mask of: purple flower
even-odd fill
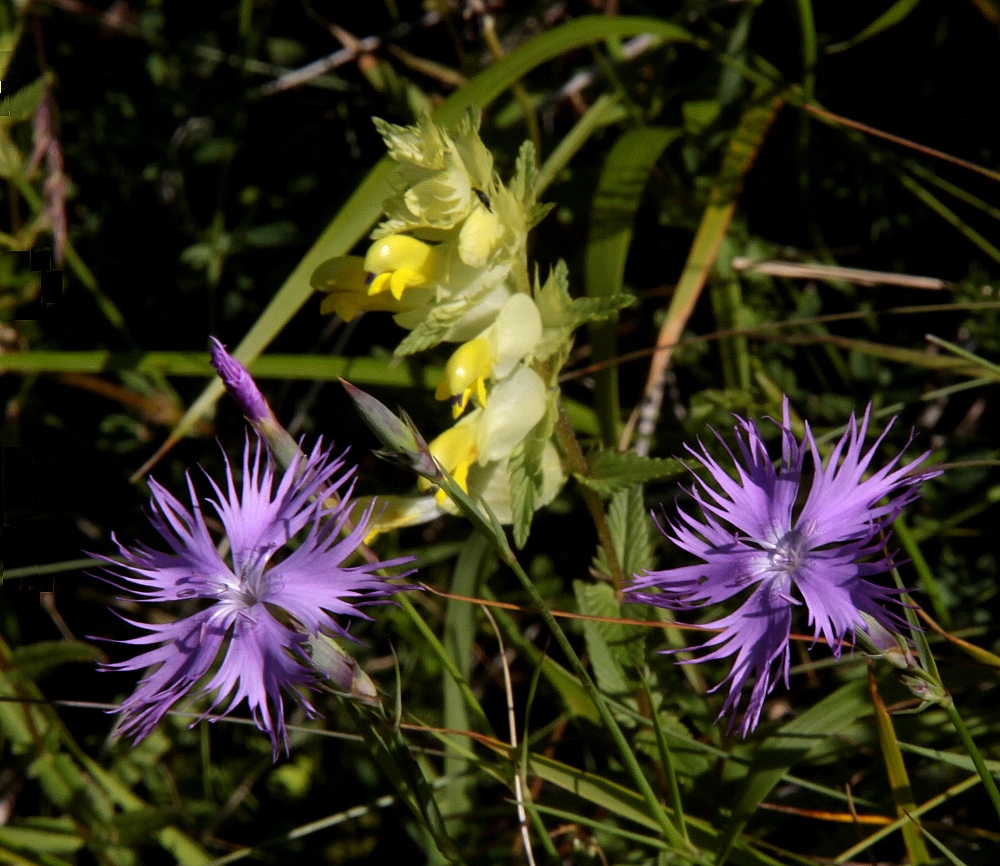
[[[869,404],[859,427],[853,414],[846,432],[823,465],[809,425],[800,444],[790,430],[787,397],[781,425],[782,459],[776,470],[756,423],[738,418],[735,432],[742,463],[726,448],[736,467],[735,481],[699,442],[700,452],[688,448],[708,469],[715,487],[695,477],[695,487],[689,491],[701,509],[703,521],[678,509],[679,518],[664,533],[676,546],[702,559],[703,563],[638,575],[627,591],[630,599],[680,611],[723,602],[749,589],[751,593],[734,612],[704,625],[719,630],[699,647],[711,651],[690,663],[736,656],[731,672],[715,689],[728,682],[731,686],[719,717],[730,712],[730,730],[734,727],[744,685],[754,680],[749,705],[739,729],[744,737],[757,726],[765,699],[781,676],[787,688],[792,610],[804,601],[816,640],[824,638],[838,658],[842,640],[859,630],[870,632],[863,615],[894,633],[907,623],[882,605],[898,601],[899,590],[879,586],[864,579],[891,569],[896,563],[884,549],[882,533],[906,505],[918,498],[920,481],[940,474],[940,470],[913,471],[929,454],[924,453],[909,465],[897,468],[902,452],[867,478],[863,478],[892,421],[868,452],[862,452],[871,409]],[[806,448],[811,454],[814,474],[805,503],[796,509]]]
[[[410,557],[346,568],[341,565],[357,548],[368,530],[372,509],[342,538],[349,513],[348,491],[337,505],[329,500],[354,474],[319,441],[308,456],[301,453],[283,474],[278,473],[270,456],[263,457],[259,441],[252,455],[249,440],[244,448],[242,489],[239,493],[227,458],[225,491],[209,478],[216,497],[209,500],[223,525],[231,553],[224,560],[210,536],[189,474],[187,479],[192,510],[151,479],[151,522],[172,551],[167,553],[140,544],[128,549],[111,536],[125,563],[102,556],[107,570],[149,603],[204,598],[205,606],[195,614],[164,624],[130,622],[148,633],[122,643],[157,646],[128,660],[104,666],[104,670],[149,670],[122,706],[116,733],[141,741],[180,699],[215,695],[204,716],[224,717],[246,698],[258,728],[270,735],[275,759],[281,744],[289,751],[284,718],[285,695],[301,706],[311,718],[317,714],[304,691],[318,687],[321,680],[306,651],[309,639],[321,633],[350,637],[332,614],[366,617],[358,607],[379,602],[403,587],[389,583],[375,571],[412,562]],[[280,557],[281,549],[305,529],[300,545]]]

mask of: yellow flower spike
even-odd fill
[[[367,293],[372,296],[389,291],[398,302],[407,288],[420,286],[431,280],[437,263],[437,254],[432,246],[406,235],[390,235],[375,242],[369,249],[364,259],[364,270],[373,276]]]
[[[491,370],[491,347],[488,339],[480,337],[463,344],[453,353],[446,365],[444,375],[437,388],[435,395],[438,400],[452,400],[453,417],[458,418],[464,411],[473,393],[478,404],[482,408],[486,403],[486,393],[485,380]]]

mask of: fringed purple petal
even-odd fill
[[[699,649],[714,648],[704,656],[681,663],[695,663],[737,656],[727,677],[710,691],[716,691],[727,683],[731,686],[718,718],[729,715],[728,731],[735,729],[744,686],[753,681],[747,710],[737,729],[744,737],[757,726],[765,699],[781,678],[787,686],[792,603],[788,593],[790,583],[786,580],[761,583],[744,603],[733,613],[714,622],[705,624],[705,628],[719,628],[720,632],[707,640]]]
[[[288,753],[288,740],[284,717],[284,693],[288,694],[302,706],[310,717],[317,715],[314,707],[297,689],[316,687],[318,678],[314,670],[308,666],[304,648],[307,637],[286,627],[276,620],[262,603],[237,614],[228,648],[217,671],[202,693],[216,695],[205,716],[213,720],[225,716],[245,700],[259,729],[267,733],[271,740],[273,757],[276,761],[281,747]],[[228,698],[230,704],[220,712],[213,711]]]

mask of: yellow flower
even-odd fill
[[[468,492],[468,480],[469,470],[479,457],[477,441],[477,425],[475,415],[468,418],[445,431],[429,444],[430,452],[440,464],[453,478],[463,491]],[[440,507],[444,508],[449,503],[447,493],[440,487],[435,494],[435,499]],[[425,491],[433,486],[427,479],[420,479],[418,486]]]
[[[346,322],[351,320],[361,311],[384,311],[396,314],[406,312],[426,303],[431,292],[422,289],[416,293],[412,292],[405,298],[397,298],[391,292],[374,295],[369,295],[369,275],[365,269],[365,260],[357,256],[342,256],[328,260],[318,267],[311,277],[311,284],[314,288],[327,294],[320,307],[321,314],[335,313]]]
[[[399,302],[407,288],[423,286],[432,281],[438,268],[438,256],[434,247],[407,235],[390,235],[375,242],[369,249],[364,259],[363,267],[366,272],[374,276],[368,287],[368,294],[373,297],[388,291]]]
[[[439,400],[452,400],[453,417],[457,418],[464,412],[470,398],[474,393],[478,406],[483,407],[486,403],[486,392],[485,381],[491,370],[491,348],[488,339],[480,337],[463,344],[454,352],[447,362],[444,374],[436,390],[435,397]]]
[[[477,337],[461,345],[452,355],[446,365],[444,375],[436,390],[436,399],[452,401],[454,417],[459,417],[465,410],[472,396],[480,407],[485,407],[487,402],[486,379],[498,380],[506,378],[522,360],[532,352],[543,334],[539,311],[533,300],[525,294],[517,293],[510,297],[500,310],[494,323]]]

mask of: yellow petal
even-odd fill
[[[367,275],[364,266],[364,259],[358,256],[340,256],[328,260],[319,266],[313,273],[310,280],[311,285],[317,290],[326,292],[339,290],[344,291],[356,291],[364,289]]]
[[[418,285],[425,281],[413,269],[406,267],[401,267],[392,273],[389,279],[389,284],[392,295],[398,300],[401,300],[404,290],[413,285]]]
[[[368,296],[373,296],[379,294],[388,290],[391,277],[391,272],[385,272],[374,277],[367,291]]]
[[[367,252],[364,261],[364,269],[370,273],[380,274],[406,267],[427,277],[434,262],[434,249],[430,245],[406,235],[390,235],[373,243]]]
[[[449,359],[446,365],[442,383],[437,392],[438,399],[444,399],[461,394],[474,386],[477,381],[486,377],[490,370],[490,344],[486,339],[476,338],[459,346]]]

